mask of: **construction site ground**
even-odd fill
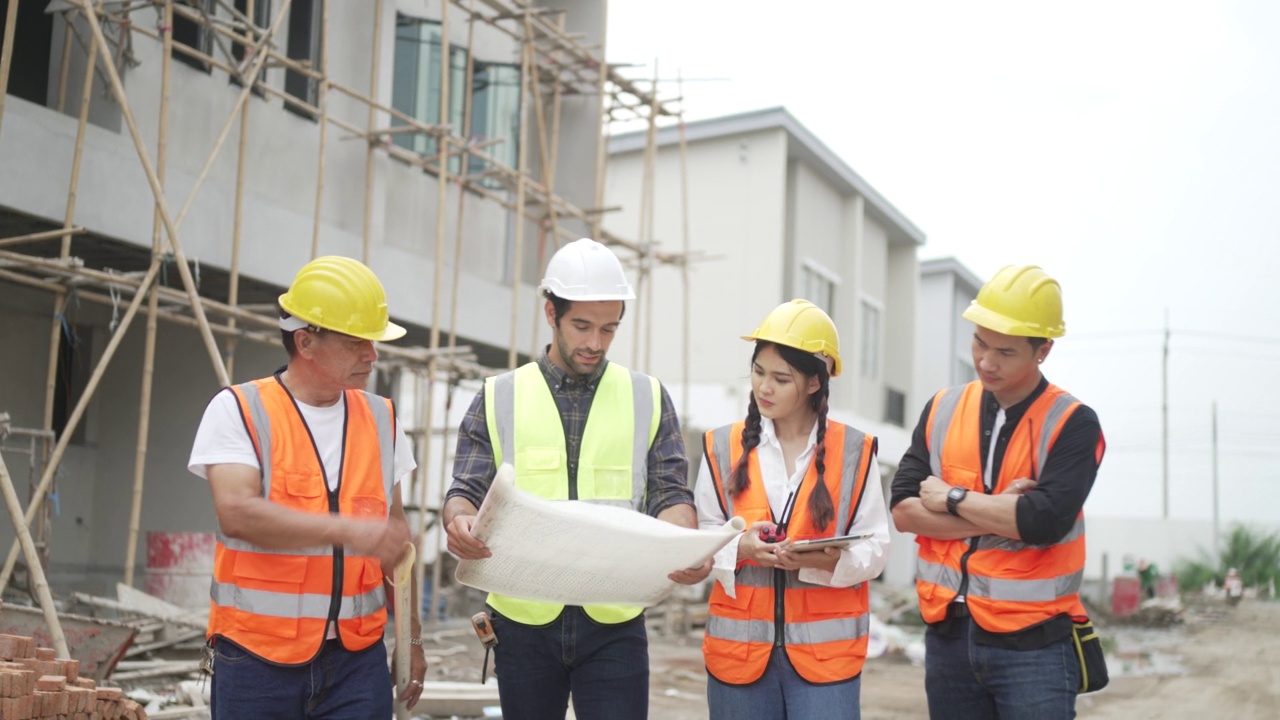
[[[1280,716],[1280,603],[1247,600],[1233,609],[1220,602],[1190,603],[1178,622],[1164,627],[1103,621],[1098,623],[1108,650],[1111,684],[1101,692],[1080,696],[1076,707],[1080,718],[1104,720],[1218,718],[1271,720]],[[651,624],[651,676],[650,717],[659,720],[694,720],[708,717],[705,695],[706,676],[700,649],[701,629],[695,628],[686,635],[662,633],[660,625]],[[907,653],[892,650],[867,662],[862,683],[862,717],[866,720],[894,720],[926,717],[923,667],[907,660]],[[465,621],[447,621],[425,634],[433,640],[427,647],[433,662],[428,679],[478,682],[483,652]]]

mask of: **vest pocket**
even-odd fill
[[[865,599],[858,603],[859,594],[865,593],[865,584],[850,588],[832,588],[826,587],[810,588],[803,591],[804,623],[793,627],[792,632],[799,631],[805,635],[804,643],[818,660],[826,660],[849,655],[849,644],[854,640],[857,606],[866,607]],[[790,593],[786,599],[790,603],[797,599]]]
[[[568,499],[568,490],[566,480],[567,471],[564,452],[561,448],[545,447],[530,447],[517,450],[515,462],[516,486],[545,499]]]
[[[312,473],[283,471],[278,473],[283,486],[284,493],[278,494],[276,490],[271,493],[277,499],[286,499],[289,504],[303,511],[315,513],[328,513],[327,489],[323,475],[319,473]]]
[[[943,463],[941,478],[950,485],[962,487],[972,490],[978,490],[985,487],[979,471],[969,467]]]
[[[308,558],[272,555],[266,556],[243,552],[237,557],[233,571],[236,582],[236,623],[239,628],[248,632],[283,638],[297,638],[299,631],[299,614],[302,603],[302,589],[308,562]]]
[[[630,503],[632,499],[631,467],[605,467],[597,466],[592,468],[584,467],[580,469],[578,480],[578,498],[587,499],[622,500]]]

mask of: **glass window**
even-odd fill
[[[518,145],[521,97],[521,75],[519,66],[476,61],[473,68],[472,95],[471,139],[476,143],[501,137],[502,142],[484,146],[483,151],[511,169],[518,165]],[[477,174],[489,169],[489,163],[480,158],[472,157],[468,173]],[[497,178],[487,178],[481,181],[490,187],[499,185]]]
[[[271,14],[271,0],[235,0],[234,5],[235,9],[249,19],[259,30],[264,31],[269,27],[273,18]],[[251,46],[247,46],[238,42],[232,42],[231,47],[231,53],[237,62],[244,63]],[[261,37],[262,32],[251,32],[247,35],[254,41]],[[266,73],[265,69],[259,72],[256,82],[264,82]],[[257,96],[265,96],[264,91],[256,85],[253,91]],[[232,74],[229,81],[233,84],[239,85],[239,78]]]
[[[289,58],[308,65],[313,69],[319,69],[321,65],[320,26],[322,15],[321,0],[295,0],[289,7],[288,34],[286,54]],[[286,70],[285,93],[314,106],[318,101],[318,81],[311,77],[293,70]],[[286,108],[302,116],[315,119],[314,113],[286,103]]]
[[[860,365],[861,376],[871,379],[878,379],[881,329],[881,310],[871,303],[864,300],[862,304],[862,329]]]
[[[173,18],[172,37],[174,43],[184,45],[207,55],[211,55],[213,46],[213,32],[202,22],[190,18],[175,10]],[[205,61],[192,57],[176,47],[172,52],[173,58],[194,68],[207,72],[211,72],[211,65]],[[211,16],[215,13],[214,0],[188,0],[182,4],[194,9],[203,16]]]
[[[433,125],[440,123],[440,82],[441,28],[440,23],[397,15],[393,78],[392,107],[424,123]],[[465,48],[450,45],[449,122],[455,134],[461,134],[464,114],[465,86],[467,55]],[[395,144],[420,154],[431,155],[438,152],[436,138],[426,133],[400,133],[392,136]],[[392,118],[392,127],[407,124],[397,118]],[[458,172],[456,164],[450,171]]]
[[[808,300],[824,310],[828,315],[834,317],[834,293],[836,282],[831,275],[823,271],[818,267],[806,261],[801,270],[801,292],[800,297]]]

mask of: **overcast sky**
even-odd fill
[[[625,70],[634,77],[651,77],[654,57],[665,79],[683,75],[686,117],[696,119],[782,105],[927,234],[920,258],[954,256],[984,279],[1007,263],[1039,263],[1063,284],[1068,331],[1045,366],[1046,375],[1098,410],[1110,449],[1088,507],[1101,515],[1161,516],[1161,352],[1165,312],[1169,317],[1170,516],[1206,520],[1212,513],[1210,403],[1218,401],[1222,521],[1280,522],[1280,277],[1280,2],[1081,1],[1071,3],[862,0],[815,2],[616,0],[609,6],[608,60],[649,66]]]

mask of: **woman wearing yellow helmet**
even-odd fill
[[[867,581],[879,575],[887,559],[888,524],[880,487],[875,438],[828,418],[829,380],[841,370],[838,335],[829,315],[808,301],[794,300],[775,309],[747,339],[755,342],[751,365],[751,391],[746,420],[709,431],[704,438],[705,457],[695,492],[701,525],[720,525],[735,515],[748,522],[748,530],[714,557],[714,582],[703,649],[709,674],[708,697],[711,718],[860,717],[860,676],[867,649],[869,623]],[[834,538],[824,547],[809,552],[804,548]]]

